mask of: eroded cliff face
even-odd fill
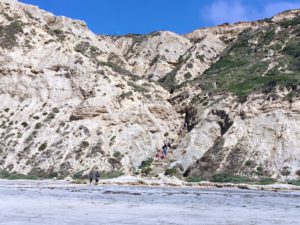
[[[171,104],[167,101],[169,93],[162,88],[143,79],[126,70],[126,61],[117,48],[90,32],[84,23],[61,17],[57,17],[31,6],[24,5],[14,1],[1,1],[1,31],[3,35],[1,41],[1,96],[1,168],[7,170],[28,173],[40,170],[46,173],[57,172],[62,175],[67,175],[75,172],[89,169],[96,165],[103,170],[117,170],[122,169],[127,173],[140,165],[145,158],[152,156],[158,147],[162,145],[165,138],[176,138],[176,130],[180,123],[180,115],[173,109]],[[112,54],[125,64],[123,68],[107,63]],[[113,155],[117,152],[123,156],[117,160]]]
[[[220,172],[252,176],[267,176],[279,179],[293,179],[300,168],[299,102],[296,81],[299,76],[299,56],[296,50],[289,55],[289,61],[279,60],[288,47],[299,42],[299,26],[295,21],[299,16],[299,11],[295,10],[274,17],[273,21],[263,21],[252,23],[241,23],[198,30],[184,36],[166,31],[157,32],[147,35],[107,36],[98,36],[92,33],[83,22],[55,16],[33,6],[25,5],[13,0],[0,0],[0,103],[0,170],[5,171],[29,174],[66,176],[78,173],[85,173],[95,166],[104,171],[120,171],[134,175],[143,161],[154,156],[166,140],[171,140],[174,145],[172,150],[173,154],[169,167],[179,165],[184,175],[194,175],[208,177]],[[262,91],[263,85],[251,87],[246,93],[236,91],[245,75],[235,72],[244,70],[245,65],[253,65],[252,61],[243,64],[243,69],[239,69],[236,64],[230,66],[230,72],[223,62],[231,55],[240,56],[236,46],[240,43],[244,33],[251,29],[247,43],[251,43],[257,61],[266,63],[268,71],[282,71],[280,76],[293,77],[294,86],[274,84],[269,91]],[[264,40],[260,46],[253,47],[255,32],[267,33],[269,27],[274,28],[275,34],[290,32],[287,36],[280,35],[280,41],[272,36],[267,44]],[[256,53],[276,44],[280,45],[271,53],[260,53]],[[270,75],[257,67],[254,73],[264,77]],[[236,74],[239,80],[231,80]],[[222,81],[229,85],[221,86]],[[263,54],[267,54],[269,58],[262,57]],[[222,74],[219,78],[216,74]]]
[[[270,177],[277,179],[286,179],[293,178],[299,168],[299,162],[300,152],[298,148],[300,131],[299,128],[299,101],[291,103],[285,99],[289,91],[286,90],[277,92],[278,96],[274,99],[270,96],[266,96],[262,94],[254,94],[249,96],[246,102],[242,102],[230,96],[214,96],[213,98],[201,99],[202,103],[198,104],[196,108],[197,115],[194,116],[197,120],[195,127],[184,138],[178,147],[174,152],[176,158],[178,159],[174,165],[180,163],[184,168],[185,176],[199,176],[207,178],[211,178],[212,175],[220,173],[237,174],[253,177],[261,176]],[[191,165],[190,166],[190,162],[195,162]]]

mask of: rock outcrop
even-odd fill
[[[226,173],[255,177],[264,176],[284,180],[297,178],[300,169],[299,88],[299,10],[288,11],[267,20],[249,23],[227,24],[212,28],[201,29],[186,35],[179,35],[165,30],[144,35],[108,36],[96,35],[89,30],[84,22],[63,17],[57,17],[34,6],[22,4],[14,0],[0,0],[0,171],[37,175],[41,177],[85,174],[96,165],[100,170],[136,174],[143,161],[154,156],[157,149],[161,148],[165,140],[173,143],[173,157],[169,167],[178,166],[184,175],[208,178],[215,174]]]

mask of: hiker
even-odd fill
[[[95,176],[95,180],[96,184],[98,184],[100,176],[100,172],[97,170],[96,169],[94,176]]]
[[[169,141],[167,145],[168,149],[172,148],[171,147],[171,143]]]
[[[165,143],[162,149],[163,149],[163,153],[165,157],[167,156],[168,152],[171,147],[171,143],[169,142],[165,142]]]
[[[155,155],[158,160],[163,159],[164,159],[164,156],[161,150],[160,149],[158,150],[157,151],[156,155]]]
[[[89,178],[90,184],[93,182],[94,178],[94,172],[92,169],[89,173]]]
[[[94,179],[97,185],[98,184],[100,176],[100,172],[96,169],[92,169],[89,174],[89,177],[90,185],[93,181]]]
[[[169,148],[167,144],[164,144],[163,148],[162,146],[164,156],[166,157],[168,153]]]

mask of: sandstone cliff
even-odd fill
[[[288,11],[269,19],[251,23],[226,24],[212,28],[201,29],[186,35],[180,35],[167,31],[156,32],[146,35],[110,36],[96,35],[89,30],[84,22],[62,17],[57,17],[34,6],[25,5],[13,0],[0,0],[0,149],[0,170],[12,173],[34,174],[42,177],[84,174],[96,166],[100,170],[136,174],[145,160],[153,157],[167,139],[173,143],[172,154],[163,169],[175,167],[184,176],[200,176],[208,179],[215,174],[226,173],[256,177],[264,176],[284,180],[297,178],[300,169],[299,86],[300,71],[299,46],[299,10]]]

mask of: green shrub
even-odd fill
[[[119,160],[121,160],[123,158],[123,154],[122,156],[121,152],[117,151],[113,153],[113,157]]]
[[[56,178],[59,179],[64,179],[64,177],[59,176],[59,173],[57,172],[51,171],[53,172],[49,172],[45,178],[50,179]]]
[[[153,158],[148,158],[147,160],[143,161],[139,167],[140,170],[141,168],[141,173],[144,175],[149,175],[152,170],[151,166],[152,167],[153,160],[154,162]]]
[[[49,113],[45,119],[45,122],[48,122],[54,119],[55,118],[55,114],[51,112],[52,113]]]
[[[79,171],[77,172],[72,175],[72,179],[77,180],[84,178],[82,177],[84,172],[85,171]]]
[[[120,95],[121,100],[125,100],[124,99],[129,97],[133,95],[133,92],[131,91],[123,93]]]
[[[55,35],[58,39],[60,41],[64,41],[66,37],[66,36],[62,30],[54,29],[56,30],[49,30],[49,32],[51,35]]]
[[[189,177],[185,180],[188,182],[192,182],[190,183],[196,182],[194,183],[199,182],[200,182],[204,180],[202,177],[198,176],[190,176],[192,177]]]
[[[226,49],[218,61],[209,68],[203,75],[197,78],[194,83],[200,87],[205,91],[209,93],[217,93],[230,92],[238,96],[245,96],[253,92],[258,91],[270,92],[276,86],[286,86],[293,84],[299,83],[299,77],[300,63],[299,59],[300,53],[300,44],[297,35],[300,31],[295,27],[288,30],[284,29],[277,32],[275,25],[270,24],[270,26],[261,28],[255,31],[251,29],[245,30],[238,38],[235,42]],[[271,48],[274,52],[272,61],[279,64],[269,71],[268,69],[271,62],[268,58],[270,53]],[[295,33],[295,37],[289,38],[288,33]],[[258,44],[254,45],[250,40],[257,40]],[[280,50],[285,46],[284,51]],[[286,40],[290,40],[285,45]]]
[[[253,165],[253,161],[252,160],[248,160],[245,162],[245,166],[249,166]]]
[[[21,174],[14,172],[11,173],[7,171],[2,170],[1,172],[0,170],[0,178],[3,179],[14,180],[23,179],[34,180],[38,179],[38,177],[34,175],[27,175]]]
[[[260,179],[257,183],[257,184],[262,185],[267,185],[272,184],[276,182],[276,180],[272,178],[264,178]]]
[[[139,167],[141,169],[148,167],[151,167],[154,160],[152,159],[154,158],[148,158],[147,160],[143,161]]]
[[[177,169],[175,168],[169,168],[171,169],[166,169],[164,174],[167,176],[175,176],[177,173]]]
[[[127,82],[129,86],[131,86],[134,90],[134,91],[142,93],[148,93],[149,91],[149,90],[142,86],[136,84],[133,82],[129,81]]]
[[[26,138],[25,143],[29,143],[30,142],[35,138],[37,137],[37,131],[34,131]]]
[[[151,167],[146,167],[142,169],[141,172],[142,174],[147,176],[148,175],[151,173],[152,169]]]
[[[300,186],[300,179],[298,180],[292,180],[288,181],[288,185],[289,184],[297,186]]]
[[[189,72],[185,74],[184,73],[184,78],[187,79],[191,79],[192,78],[192,74]]]
[[[74,47],[74,49],[75,51],[80,53],[84,55],[85,55],[88,50],[89,50],[90,46],[91,45],[87,42],[82,42],[78,44]]]
[[[110,179],[119,177],[124,175],[125,174],[121,171],[110,171],[108,172],[101,172],[100,175],[101,179]]]
[[[44,151],[47,147],[47,142],[45,142],[39,146],[38,150],[40,151]]]
[[[43,126],[42,125],[41,123],[37,123],[35,126],[35,129],[39,129]]]
[[[249,178],[244,176],[235,175],[225,174],[216,174],[212,176],[211,180],[212,182],[225,183],[248,183],[253,181]]]
[[[290,26],[295,26],[299,24],[300,24],[300,16],[298,16],[292,19],[286,19],[279,22],[279,23],[282,27],[287,28]]]
[[[0,26],[0,44],[2,48],[10,49],[17,45],[18,44],[17,39],[17,34],[22,33],[23,31],[23,22],[19,20],[18,20],[11,22],[9,25],[5,26]]]
[[[20,124],[24,127],[27,127],[28,125],[28,123],[27,122],[23,122]]]
[[[115,143],[116,137],[117,136],[113,136],[110,140],[109,145],[110,147]]]
[[[178,86],[178,82],[176,78],[176,75],[179,69],[180,68],[177,68],[167,74],[162,78],[158,81],[161,86],[162,86],[166,89],[170,91],[175,90]]]
[[[59,177],[57,172],[52,171],[48,171],[48,172],[40,168],[34,168],[27,174],[22,174],[15,172],[9,172],[4,170],[0,171],[0,179],[18,180],[19,179],[29,180],[46,179],[51,179],[55,177],[61,179],[63,178],[61,177]]]
[[[258,166],[256,169],[256,173],[258,176],[262,176],[266,173],[265,172],[262,166]]]
[[[119,159],[113,158],[109,158],[108,162],[110,163],[114,170],[115,169],[119,169],[123,166],[122,165]]]
[[[89,142],[85,141],[82,141],[80,144],[80,148],[82,149],[83,148],[84,149],[88,147],[89,147]]]
[[[121,75],[126,75],[133,79],[134,81],[142,79],[140,77],[121,67],[114,63],[110,62],[100,62],[100,65],[109,67],[115,72]]]
[[[52,112],[57,114],[58,113],[60,112],[58,108],[56,107],[52,109]]]

